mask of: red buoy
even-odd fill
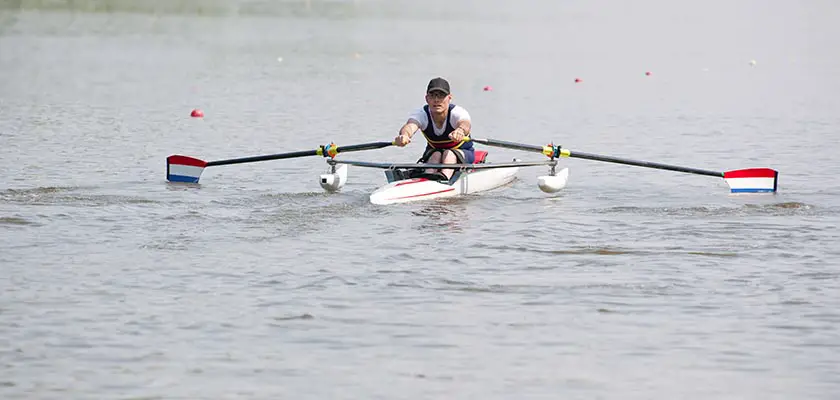
[[[196,118],[203,118],[204,116],[204,114],[202,110],[198,109],[193,109],[191,112],[191,117]]]

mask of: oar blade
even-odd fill
[[[768,168],[753,168],[749,169],[736,170],[724,172],[724,179],[731,189],[731,193],[774,193],[777,191],[778,177],[778,171]]]
[[[180,155],[172,155],[167,158],[167,173],[166,177],[167,181],[172,182],[197,183],[204,169],[207,165],[207,162],[196,158]]]

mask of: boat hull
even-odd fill
[[[494,189],[512,182],[515,178],[519,168],[515,167],[512,168],[504,168],[481,170],[461,173],[454,182],[444,182],[420,178],[415,178],[393,181],[381,187],[372,193],[370,197],[371,203],[379,205],[395,204],[452,197],[461,195],[472,194]]]

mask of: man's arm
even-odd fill
[[[464,136],[468,136],[471,130],[471,121],[467,120],[461,120],[463,121],[459,121],[455,129],[455,131],[461,130],[462,131]]]
[[[453,116],[457,121],[455,124],[455,128],[451,134],[450,132],[449,139],[456,141],[461,141],[470,134],[471,128],[471,121],[469,113],[465,109],[461,107],[456,106],[453,110]]]
[[[408,119],[408,120],[399,131],[399,135],[407,135],[410,139],[419,128],[420,123],[413,119]]]
[[[414,134],[419,128],[419,122],[415,120],[410,118],[402,127],[399,131],[399,135],[395,138],[394,143],[398,146],[402,147],[410,143],[411,139]]]
[[[450,133],[449,138],[455,141],[463,141],[465,137],[469,135],[471,128],[471,124],[470,120],[460,120],[457,124],[455,129]]]

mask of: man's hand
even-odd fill
[[[459,142],[463,141],[466,136],[462,128],[458,128],[453,131],[453,132],[449,134],[449,138],[454,141]]]
[[[403,147],[410,143],[411,139],[409,135],[405,135],[401,134],[395,138],[394,143],[396,146]]]

